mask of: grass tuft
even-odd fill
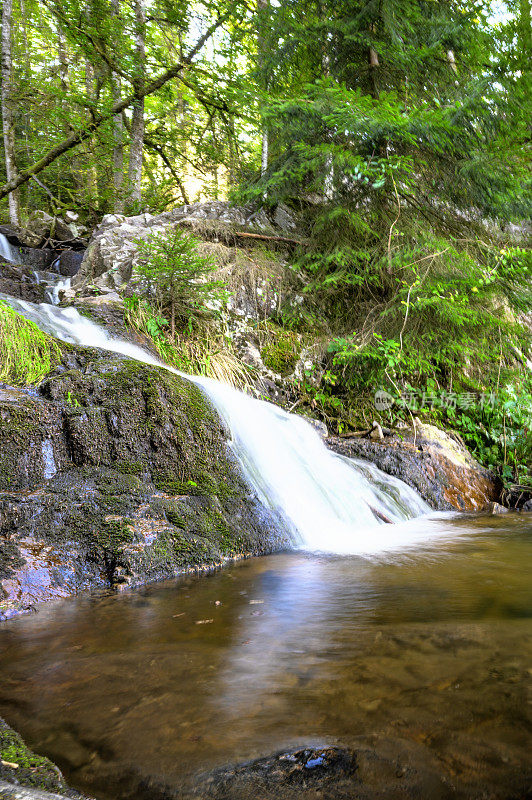
[[[41,380],[59,363],[61,355],[60,347],[53,338],[39,329],[36,324],[26,319],[0,300],[0,381],[16,385],[28,385],[37,383]]]

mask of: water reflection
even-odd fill
[[[178,787],[197,771],[230,761],[247,759],[290,745],[313,741],[350,742],[370,734],[390,740],[415,742],[438,762],[443,775],[453,774],[473,787],[513,786],[514,777],[525,773],[530,742],[526,692],[530,680],[532,589],[524,566],[532,552],[531,522],[525,516],[502,519],[462,518],[430,521],[440,533],[429,546],[375,559],[318,556],[300,553],[284,554],[237,564],[211,577],[189,578],[121,595],[94,596],[47,605],[37,616],[10,621],[0,628],[0,712],[40,750],[58,761],[74,784],[103,798],[140,798],[139,783],[149,778]]]

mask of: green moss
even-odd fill
[[[176,511],[172,509],[168,509],[166,512],[166,517],[171,524],[179,528],[186,529],[186,522],[183,516]]]
[[[59,364],[61,356],[61,349],[58,343],[50,336],[41,331],[35,324],[14,311],[11,307],[0,301],[0,380],[15,385],[26,385],[38,383],[42,378]]]
[[[262,332],[266,334],[266,340],[262,346],[260,352],[264,363],[268,368],[277,373],[283,375],[293,372],[301,351],[301,336],[292,330],[284,329],[276,325],[270,321]]]
[[[132,475],[137,476],[142,474],[144,470],[143,464],[139,461],[134,461],[122,460],[116,463],[115,468],[122,473],[128,475]]]
[[[170,494],[181,496],[191,495],[195,496],[214,495],[220,496],[228,494],[228,487],[224,484],[220,484],[216,477],[206,472],[201,474],[194,474],[194,479],[184,480],[176,479],[173,474],[165,472],[160,472],[154,476],[154,483],[157,488]]]
[[[120,552],[126,544],[132,543],[135,537],[130,527],[131,520],[124,518],[103,520],[99,523],[99,527],[94,531],[93,536],[94,544],[98,549],[111,554],[116,554]]]
[[[0,759],[11,764],[17,764],[16,769],[0,764],[0,777],[9,780],[16,779],[21,785],[39,788],[54,792],[65,790],[66,786],[59,770],[49,759],[36,755],[26,746],[20,735],[10,728],[4,721],[0,719]]]
[[[199,535],[188,534],[180,530],[169,530],[160,534],[154,544],[150,549],[152,557],[158,562],[165,563],[169,572],[175,572],[187,566],[197,566],[212,562],[219,561],[219,554],[206,539]]]

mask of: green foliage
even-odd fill
[[[59,363],[61,355],[60,347],[52,337],[44,333],[32,322],[27,320],[0,300],[0,380],[14,385],[25,385],[37,383]]]
[[[219,314],[223,300],[226,298],[226,292],[221,281],[213,279],[211,275],[214,268],[212,260],[198,252],[198,240],[178,228],[174,228],[163,234],[154,234],[148,240],[141,239],[137,240],[139,258],[137,268],[138,273],[147,280],[149,287],[164,315],[168,316],[172,337],[178,329],[192,328],[196,320]],[[160,315],[157,324],[161,323],[164,318]]]
[[[456,410],[451,405],[442,416],[442,421],[460,432],[466,443],[477,458],[484,464],[500,474],[505,486],[520,484],[532,487],[532,377],[516,375],[514,382],[500,386],[494,394],[494,402],[489,404],[474,405],[467,409]]]

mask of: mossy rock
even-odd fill
[[[85,371],[71,370],[50,378],[43,384],[42,391],[46,397],[62,403],[64,407],[65,428],[72,460],[77,465],[105,465],[119,470],[125,474],[150,477],[160,490],[173,494],[231,494],[239,482],[228,459],[224,433],[217,415],[200,389],[192,383],[161,368],[110,357],[93,364]]]
[[[278,374],[285,376],[292,373],[295,367],[301,352],[302,346],[302,339],[301,335],[292,330],[284,329],[269,321],[267,325],[264,329],[263,334],[265,341],[260,350],[260,354],[266,367]]]
[[[11,728],[0,717],[0,779],[10,782],[14,782],[26,787],[33,787],[52,792],[63,792],[68,789],[60,771],[49,759],[35,754],[26,746],[20,735]]]
[[[0,496],[0,618],[33,609],[36,603],[89,589],[139,584],[175,576],[189,569],[217,567],[228,557],[267,553],[287,545],[287,536],[276,514],[264,508],[243,477],[238,463],[227,444],[228,434],[203,392],[191,382],[165,370],[85,348],[72,348],[60,367],[43,382],[39,392],[18,389],[16,396],[0,399]]]

